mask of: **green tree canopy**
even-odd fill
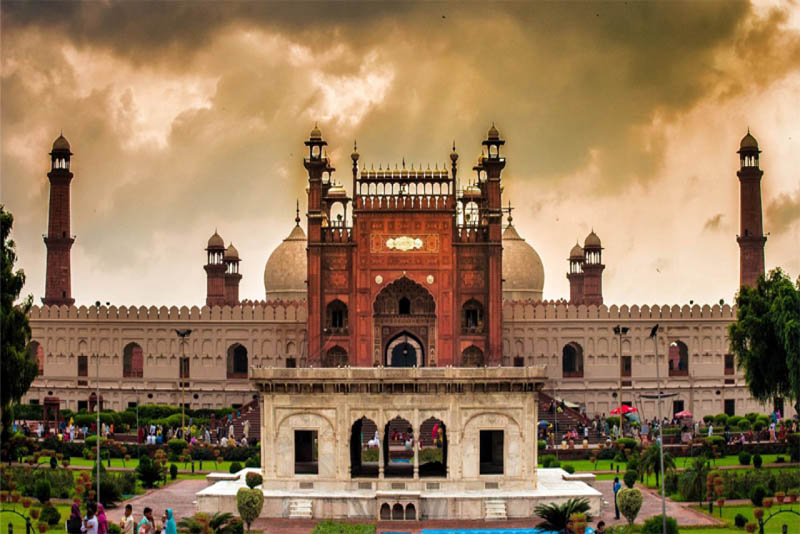
[[[758,400],[764,402],[777,398],[800,399],[800,279],[795,285],[781,269],[774,269],[765,277],[760,277],[755,288],[743,286],[736,298],[737,310],[737,320],[728,327],[731,350],[736,356],[738,366],[742,369],[751,394]]]
[[[16,304],[25,282],[25,276],[22,270],[13,271],[16,260],[15,243],[9,238],[13,223],[13,216],[0,204],[0,222],[2,237],[2,249],[0,253],[2,257],[2,272],[0,280],[2,333],[0,344],[2,348],[1,367],[0,408],[2,412],[2,442],[8,439],[12,420],[11,403],[18,402],[27,391],[37,374],[38,365],[34,357],[29,353],[28,348],[31,333],[28,321],[28,313],[32,304],[32,296],[27,296],[21,304]]]

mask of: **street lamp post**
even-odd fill
[[[658,397],[657,398],[657,407],[659,426],[659,445],[660,461],[661,483],[662,517],[662,534],[666,534],[666,514],[665,491],[664,454],[663,427],[663,423],[661,407],[661,402],[662,394],[660,380],[660,375],[658,353],[658,340],[657,335],[660,324],[656,324],[651,331],[650,336],[654,341],[657,388]]]
[[[95,351],[96,369],[96,403],[95,407],[97,416],[96,425],[96,437],[97,441],[96,446],[97,476],[96,502],[100,502],[100,467],[101,462],[100,447],[101,438],[100,407],[100,376],[99,372],[100,352],[99,326],[100,322],[100,301],[95,301],[96,311],[96,318],[97,326]]]
[[[185,392],[183,376],[184,372],[185,358],[185,348],[186,338],[191,334],[192,330],[190,329],[175,329],[176,334],[181,338],[182,355],[179,366],[179,377],[181,393],[181,430],[182,434],[185,434],[185,400],[184,398]],[[183,437],[185,440],[185,435]]]
[[[623,415],[622,391],[622,340],[622,336],[627,334],[629,328],[624,326],[616,325],[613,329],[615,335],[617,335],[619,343],[620,373],[619,389],[618,393],[619,397],[619,410],[618,437],[622,437],[622,419]]]

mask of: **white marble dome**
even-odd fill
[[[264,274],[264,283],[267,300],[305,300],[307,296],[307,260],[306,251],[307,241],[306,234],[298,223],[292,230],[288,236],[272,253],[266,263]]]
[[[514,226],[509,224],[503,233],[502,239],[503,251],[502,267],[503,275],[503,282],[502,287],[504,300],[542,300],[544,277],[544,268],[540,257],[533,247],[526,242],[517,232]]]

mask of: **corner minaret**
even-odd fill
[[[209,238],[206,250],[208,259],[207,264],[203,267],[207,274],[207,292],[206,305],[210,307],[215,306],[221,306],[225,304],[225,290],[224,279],[226,271],[226,266],[223,261],[225,250],[224,241],[215,230],[214,234]]]
[[[589,305],[603,305],[602,284],[602,273],[605,267],[602,261],[602,248],[600,239],[593,231],[585,238],[584,247],[583,278],[583,303]]]
[[[223,257],[223,261],[225,266],[224,287],[225,304],[231,306],[235,306],[239,304],[239,286],[242,276],[239,272],[239,262],[241,261],[237,250],[232,243],[226,249]]]
[[[584,249],[576,242],[569,255],[569,271],[566,275],[570,284],[570,296],[569,303],[577,305],[583,303],[584,293],[584,275],[583,271],[584,259]]]
[[[47,175],[50,181],[50,193],[48,231],[44,239],[47,250],[46,282],[45,295],[41,302],[46,305],[71,305],[75,302],[71,295],[71,264],[70,253],[74,238],[70,233],[70,185],[73,175],[70,171],[70,158],[72,154],[68,140],[61,135],[53,143],[51,154],[51,170]]]
[[[736,237],[740,247],[740,286],[755,287],[759,276],[763,275],[765,267],[764,250],[766,238],[763,234],[761,192],[761,180],[763,173],[759,167],[759,150],[757,140],[750,134],[749,130],[741,141],[738,153],[740,157],[740,169],[737,173],[740,183],[740,234]]]

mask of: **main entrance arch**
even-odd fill
[[[374,364],[398,367],[406,367],[435,365],[436,309],[434,298],[426,287],[404,276],[383,287],[376,297],[373,306],[374,346]]]

